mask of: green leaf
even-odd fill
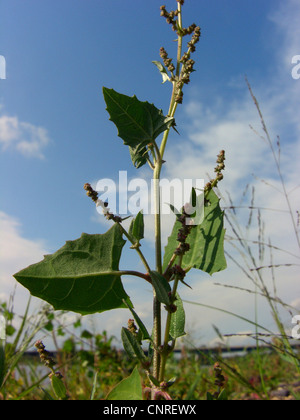
[[[133,359],[137,358],[142,362],[146,361],[146,357],[145,354],[142,349],[140,344],[137,340],[135,336],[126,328],[123,327],[121,331],[121,337],[124,348],[129,357]]]
[[[185,312],[184,310],[182,301],[180,297],[177,292],[176,297],[176,299],[174,303],[175,304],[177,308],[176,312],[173,313],[171,317],[170,334],[172,338],[172,339],[176,339],[185,335],[186,335],[185,330]]]
[[[217,399],[219,401],[227,401],[228,399],[228,395],[226,389],[223,389],[219,395]]]
[[[141,379],[137,368],[136,366],[131,374],[128,378],[124,379],[107,395],[106,400],[143,400],[142,393],[142,388]]]
[[[148,152],[147,148],[143,146],[131,147],[129,145],[129,150],[132,162],[137,169],[141,167],[145,164],[147,163]]]
[[[50,379],[53,391],[58,399],[62,399],[63,400],[67,398],[67,394],[65,386],[61,378],[55,374],[51,374]]]
[[[93,338],[93,334],[89,332],[89,331],[85,329],[81,334],[81,338],[87,339],[91,339]]]
[[[167,72],[166,68],[163,66],[161,62],[157,61],[152,61],[153,64],[155,64],[161,74],[163,81],[162,83],[164,84],[166,81],[170,81],[170,79]]]
[[[139,329],[140,332],[141,330],[142,336],[142,340],[152,340],[152,339],[145,326],[142,321],[132,307],[131,308],[129,304],[128,306],[125,300],[124,302],[128,307],[128,308],[131,312],[134,318],[138,325]]]
[[[12,325],[7,325],[6,328],[6,335],[10,337],[10,336],[15,335],[13,334],[17,331],[16,330]]]
[[[34,295],[52,304],[56,310],[60,309],[78,312],[83,315],[91,313],[101,312],[116,308],[124,308],[123,298],[128,304],[132,304],[123,288],[120,277],[117,273],[122,249],[125,243],[118,225],[116,224],[104,234],[98,234],[92,235],[83,233],[81,237],[74,241],[67,241],[65,245],[52,255],[46,255],[43,260],[24,269],[14,275],[15,279],[28,289]]]
[[[175,208],[172,204],[168,203],[169,207],[170,207],[172,212],[177,216],[181,214],[180,211]]]
[[[170,305],[170,300],[169,293],[171,292],[171,288],[164,276],[163,276],[159,273],[155,271],[150,271],[151,281],[152,279],[152,284],[156,292],[157,300],[158,298],[159,302],[163,303],[166,305]]]
[[[207,401],[215,400],[215,399],[211,393],[209,392],[207,392],[206,397]]]
[[[223,227],[223,213],[220,208],[219,203],[219,199],[212,189],[207,196],[207,202],[204,211],[204,219],[202,223],[193,227],[186,241],[190,244],[190,250],[184,254],[182,264],[183,269],[188,270],[192,268],[196,268],[208,273],[211,275],[216,272],[224,270],[227,266],[224,254],[224,240],[225,230]],[[165,249],[163,264],[165,270],[178,244],[177,239],[178,230],[180,229],[181,223],[176,221]]]
[[[129,233],[136,241],[137,242],[144,238],[144,219],[142,211],[140,211],[132,221],[129,229]]]
[[[160,387],[160,383],[155,377],[150,374],[148,376],[150,380],[156,387]]]
[[[147,102],[142,102],[138,100],[136,96],[130,97],[119,93],[111,89],[103,87],[103,93],[107,108],[106,108],[110,116],[110,120],[114,122],[118,130],[118,136],[123,139],[125,145],[129,145],[132,161],[136,167],[140,167],[146,163],[147,154],[147,146],[154,143],[155,139],[162,133],[174,124],[174,118],[164,116],[161,110],[157,109],[154,105]]]

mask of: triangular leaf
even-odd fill
[[[142,102],[138,100],[136,96],[130,97],[119,93],[114,90],[103,87],[103,93],[107,108],[106,108],[110,116],[110,120],[114,122],[118,130],[118,136],[122,138],[125,145],[129,145],[132,161],[136,167],[140,167],[146,163],[147,151],[147,145],[152,144],[158,136],[174,124],[174,118],[164,116],[161,110],[157,109],[154,105],[147,102]]]
[[[212,275],[214,273],[225,269],[227,265],[224,254],[224,240],[225,230],[223,227],[223,213],[220,208],[219,203],[219,199],[212,189],[206,197],[206,205],[204,208],[204,221],[192,228],[187,240],[190,246],[190,250],[184,254],[181,267],[186,270],[193,268],[199,269]],[[177,239],[178,231],[181,227],[181,223],[176,221],[166,247],[164,256],[163,267],[166,268],[178,244]]]
[[[127,400],[143,400],[142,393],[142,389],[141,378],[138,371],[137,366],[135,368],[129,377],[123,380],[113,388],[113,390],[107,395],[106,400],[118,400],[122,401]]]
[[[13,276],[34,295],[52,304],[55,309],[68,310],[85,314],[105,311],[116,308],[127,307],[123,302],[124,298],[130,305],[131,303],[123,288],[119,275],[115,274],[119,269],[118,267],[122,249],[125,243],[118,225],[116,224],[104,234],[98,234],[92,235],[83,233],[81,237],[74,241],[67,241],[65,245],[52,255],[46,255],[43,260],[20,271]]]

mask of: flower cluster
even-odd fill
[[[160,49],[160,56],[163,60],[165,67],[167,67],[170,72],[172,73],[175,69],[175,67],[172,62],[172,59],[168,57],[168,55],[166,51],[162,46]]]
[[[225,387],[227,379],[223,376],[222,369],[219,363],[217,361],[214,365],[214,373],[215,379],[214,383],[216,387],[217,385],[217,390],[213,395],[214,398],[217,400],[223,388]]]
[[[128,329],[135,337],[137,334],[138,330],[135,324],[134,319],[129,319],[128,322]]]
[[[178,240],[179,244],[175,251],[175,255],[184,255],[190,249],[190,245],[186,242],[186,240],[193,226],[192,224],[188,223],[187,219],[191,216],[187,213],[187,209],[188,205],[185,205],[182,210],[182,214],[178,216],[177,217],[177,221],[179,221],[181,225],[181,227],[178,231],[177,238],[177,242]]]
[[[224,165],[225,157],[225,151],[223,150],[221,150],[217,158],[217,161],[215,161],[219,164],[215,167],[214,171],[217,173],[217,176],[219,180],[223,179],[223,174],[220,172],[225,169],[225,163]]]
[[[161,6],[161,16],[165,18],[168,24],[172,25],[173,31],[177,32],[178,36],[183,37],[187,35],[193,35],[187,46],[188,48],[186,53],[182,56],[179,63],[178,63],[176,75],[174,75],[175,66],[172,62],[172,59],[168,57],[168,54],[163,47],[160,50],[160,55],[163,60],[165,66],[171,73],[170,81],[174,84],[174,99],[176,103],[181,104],[183,100],[183,94],[182,90],[184,85],[190,83],[190,75],[194,70],[195,61],[190,58],[191,54],[196,51],[196,45],[199,41],[201,34],[201,28],[194,23],[186,28],[182,28],[180,23],[178,21],[179,10],[168,12],[165,6]],[[176,0],[182,5],[184,4],[184,0]],[[182,66],[179,72],[179,66],[180,62]]]
[[[209,181],[206,185],[204,191],[207,192],[211,190],[212,188],[217,186],[218,182],[222,180],[223,178],[223,174],[222,172],[225,168],[225,163],[224,165],[225,157],[225,152],[226,151],[222,150],[218,154],[216,163],[218,164],[214,169],[214,173],[215,171],[216,175],[215,179]]]
[[[113,220],[114,222],[118,223],[122,222],[122,218],[113,214],[114,213],[110,213],[107,202],[104,202],[98,198],[98,193],[93,189],[89,183],[85,183],[87,184],[84,184],[84,188],[87,192],[87,195],[92,198],[92,200],[96,203],[96,207],[102,207],[104,216],[109,220]]]
[[[160,7],[161,12],[161,16],[166,18],[166,21],[167,23],[172,25],[172,27],[173,31],[177,31],[177,20],[174,18],[178,16],[178,10],[169,12],[167,12],[166,8],[164,5]]]
[[[174,265],[170,270],[170,272],[172,275],[176,275],[179,279],[180,280],[182,281],[186,275],[186,273],[183,268],[178,265]]]
[[[87,192],[87,196],[91,197],[94,202],[97,202],[98,198],[98,193],[94,190],[93,189],[89,183],[85,183],[87,184],[84,184],[84,188]]]
[[[222,373],[222,369],[219,363],[217,361],[214,365],[215,383],[215,385],[221,388],[224,387],[226,380]]]
[[[193,32],[193,34],[192,38],[190,42],[188,42],[188,45],[190,52],[195,52],[196,48],[195,46],[199,41],[201,35],[201,31],[200,27],[193,24],[187,30],[186,34],[189,34]]]
[[[38,340],[35,344],[41,360],[45,366],[49,368],[52,372],[49,375],[50,379],[54,375],[58,378],[62,380],[63,376],[59,371],[55,371],[53,367],[57,364],[55,362],[48,351],[46,350],[44,345],[42,341]]]

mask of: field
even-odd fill
[[[169,360],[167,366],[167,378],[176,378],[169,391],[173,400],[204,400],[215,397],[231,400],[291,400],[300,399],[300,376],[292,360],[287,358],[286,353],[280,351],[280,343],[278,342],[268,349],[261,347],[243,355],[226,357],[219,353],[210,353],[184,347]],[[47,358],[55,363],[54,370],[60,372],[67,392],[67,399],[74,400],[105,399],[114,386],[133,371],[136,362],[128,359],[127,355],[114,345],[115,339],[107,335],[105,331],[101,334],[93,334],[86,330],[77,335],[68,336],[62,329],[54,332],[52,328],[54,320],[47,312],[48,321],[44,326],[57,342],[57,333],[64,335],[61,347],[54,353],[49,352]],[[40,360],[37,350],[25,353],[35,338],[29,333],[28,339],[20,338],[19,346],[15,347],[18,332],[11,330],[12,337],[16,336],[11,344],[5,344],[5,364],[1,363],[3,383],[0,393],[0,400],[39,400],[56,399],[48,376],[50,372],[45,359]],[[144,386],[150,385],[146,376],[141,369],[140,374],[144,379]],[[299,352],[294,348],[293,357],[299,361]],[[76,325],[80,329],[80,320]]]

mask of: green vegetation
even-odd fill
[[[34,337],[32,335],[30,342],[24,336],[16,348],[16,338],[20,331],[13,331],[9,328],[10,338],[5,347],[5,362],[2,373],[4,381],[0,390],[0,399],[9,400],[25,400],[66,399],[70,400],[115,399],[114,395],[116,383],[124,384],[124,399],[129,399],[127,393],[129,387],[133,399],[138,399],[139,391],[135,392],[135,386],[143,388],[146,394],[149,383],[147,378],[141,383],[140,376],[137,372],[138,365],[116,346],[117,342],[113,337],[109,337],[105,331],[100,334],[93,334],[82,327],[80,317],[73,325],[74,334],[69,335],[70,326],[64,327],[61,323],[64,313],[56,312],[56,316],[48,307],[44,307],[38,315],[40,326],[39,332],[46,338],[50,336],[55,344],[60,339],[62,344],[54,356],[46,350],[40,341],[36,342],[35,355],[24,355],[24,351],[33,350]],[[222,357],[221,353],[217,354],[209,354],[194,349],[186,344],[179,353],[172,356],[166,364],[166,372],[172,383],[173,400],[184,400],[227,399],[231,400],[250,399],[274,399],[279,385],[285,383],[289,392],[283,392],[285,399],[300,399],[300,377],[292,364],[285,360],[283,352],[276,350],[277,346],[267,350],[261,347],[258,353],[254,351],[243,356]],[[117,399],[121,399],[122,390],[118,389]],[[2,304],[1,308],[7,310],[7,305]],[[10,313],[12,320],[16,314]]]

